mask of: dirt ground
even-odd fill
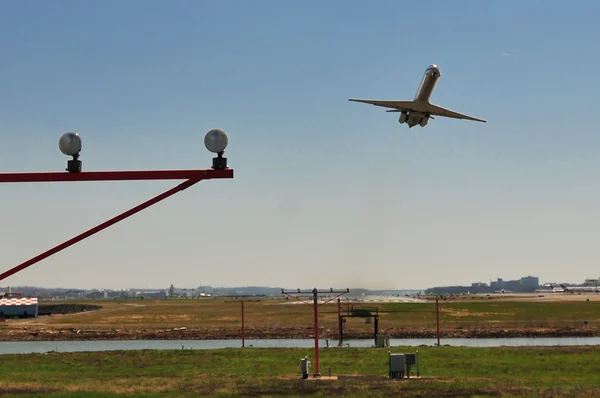
[[[97,329],[53,328],[18,328],[14,327],[0,329],[0,341],[53,341],[86,340],[185,340],[241,339],[241,332],[239,328],[223,329],[207,329],[187,328],[165,329]],[[600,336],[600,330],[594,328],[580,327],[563,327],[561,328],[516,328],[504,329],[498,328],[462,329],[441,329],[440,334],[441,338],[498,338],[521,337],[589,337]],[[300,328],[252,329],[244,331],[246,339],[305,339],[314,337],[312,327]],[[436,329],[422,329],[402,330],[401,329],[382,329],[381,334],[387,335],[393,338],[436,338]],[[367,339],[373,337],[372,331],[361,329],[350,329],[344,331],[344,339]],[[338,330],[320,330],[319,335],[322,339],[338,340]]]

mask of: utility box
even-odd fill
[[[389,347],[390,345],[390,337],[386,335],[377,335],[376,343],[376,347]]]
[[[305,379],[307,379],[309,374],[310,365],[310,361],[308,360],[308,356],[305,356],[307,357],[301,359],[300,363],[301,367],[302,378]]]
[[[418,361],[418,352],[416,353],[405,353],[406,369],[406,375],[408,379],[410,376],[410,372],[412,367],[415,366],[417,367],[417,376],[419,376]]]
[[[397,353],[393,354],[390,351],[389,356],[389,378],[404,378],[405,368],[405,354],[401,353]]]

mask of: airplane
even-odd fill
[[[556,284],[550,283],[545,283],[542,287],[535,290],[536,293],[565,293],[565,289],[562,287],[558,287],[554,285]]]
[[[563,289],[565,293],[570,293],[570,294],[586,292],[595,293],[600,293],[600,287],[596,286],[580,286],[568,287],[564,284],[559,284]]]
[[[429,100],[440,76],[440,70],[437,65],[433,64],[428,66],[418,88],[417,92],[413,101],[380,100],[358,99],[349,99],[349,101],[365,103],[392,109],[385,112],[401,112],[399,120],[399,124],[406,123],[411,128],[417,125],[424,127],[428,124],[429,120],[437,116],[475,121],[486,123],[485,120],[462,114],[431,104]]]

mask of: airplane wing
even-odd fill
[[[466,115],[458,113],[442,107],[430,104],[427,104],[427,112],[431,115],[435,115],[445,117],[460,119],[464,119],[473,121],[477,121],[485,123],[487,121]]]
[[[421,112],[426,113],[432,116],[438,116],[482,122],[487,123],[485,120],[480,119],[470,116],[458,113],[448,109],[439,106],[426,103],[420,103],[413,101],[376,100],[364,99],[349,99],[349,101],[364,103],[392,109],[387,112],[408,111]]]
[[[349,99],[349,101],[356,102],[365,103],[377,106],[394,109],[390,111],[416,111],[415,105],[416,105],[414,101],[405,101],[383,100],[357,99]]]

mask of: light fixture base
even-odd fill
[[[68,161],[66,171],[71,172],[81,172],[82,168],[82,163],[83,162],[78,159],[78,155],[74,156],[73,155],[73,159]]]
[[[227,168],[227,158],[223,157],[224,152],[220,152],[217,157],[213,158],[212,161],[212,168],[216,170],[222,170]]]

